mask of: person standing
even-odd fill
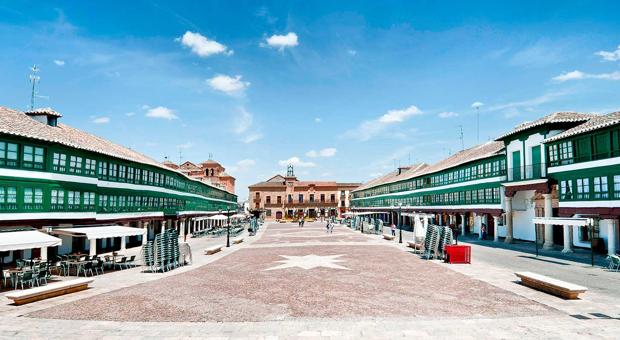
[[[484,240],[486,239],[487,233],[487,227],[485,223],[482,223],[481,228],[481,239]]]
[[[391,223],[390,227],[392,236],[394,236],[395,238],[396,234],[396,227],[394,223]]]

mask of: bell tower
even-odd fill
[[[293,165],[288,165],[287,168],[287,177],[295,177],[294,172],[294,170]]]

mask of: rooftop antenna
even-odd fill
[[[183,149],[179,148],[179,167],[182,163],[182,150]]]
[[[460,129],[460,133],[459,137],[461,142],[461,149],[463,152],[464,148],[464,140],[463,127],[462,125],[458,125],[459,129]]]
[[[213,159],[213,155],[214,154],[210,153],[208,155],[208,160],[212,160]]]
[[[34,64],[31,68],[31,73],[29,77],[30,81],[32,84],[31,96],[30,107],[31,110],[34,110],[35,102],[35,97],[37,97],[36,85],[40,80],[40,76],[37,75],[39,71],[39,68],[35,65]]]
[[[484,105],[484,104],[478,101],[472,104],[472,107],[476,109],[476,123],[477,139],[477,143],[478,145],[480,141],[479,136],[479,110],[482,105]]]

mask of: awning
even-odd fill
[[[54,229],[51,233],[73,236],[85,236],[88,240],[96,239],[132,236],[145,235],[147,231],[146,229],[128,227],[113,225],[108,226],[85,227],[69,228],[64,228]]]
[[[230,217],[223,215],[219,214],[217,215],[213,215],[215,216],[208,217],[208,219],[213,220],[226,220]]]
[[[0,232],[0,251],[20,250],[37,248],[58,246],[62,244],[62,240],[39,231],[33,230],[28,230],[26,231],[22,231]]]
[[[533,220],[533,224],[553,225],[560,225],[581,226],[586,226],[590,224],[589,222],[590,218],[576,217],[535,217]]]

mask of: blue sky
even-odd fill
[[[167,156],[178,163],[180,150],[183,160],[202,161],[211,153],[237,178],[237,192],[242,200],[247,196],[247,186],[280,172],[292,161],[299,179],[364,181],[393,169],[395,163],[434,162],[460,149],[459,126],[463,127],[465,148],[477,144],[474,102],[480,102],[480,142],[487,141],[519,123],[559,110],[607,113],[620,109],[620,2],[556,1],[535,2],[375,1],[273,1],[148,2],[144,1],[68,2],[2,1],[0,5],[0,76],[0,105],[25,110],[29,102],[28,68],[34,64],[41,68],[38,106],[50,106],[64,114],[63,122],[133,148],[161,161]]]

